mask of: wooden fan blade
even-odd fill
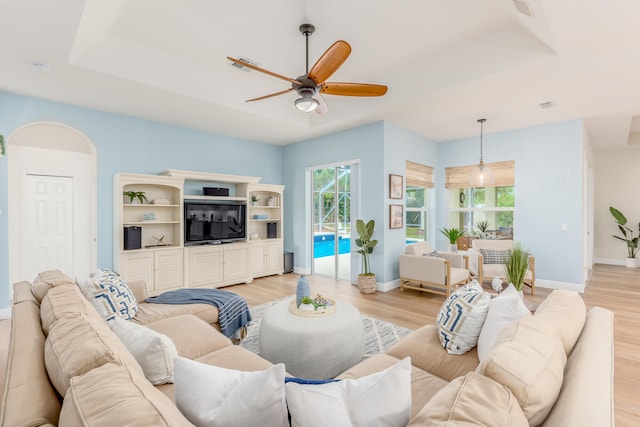
[[[308,77],[315,81],[317,84],[321,84],[335,72],[347,59],[351,52],[351,46],[346,41],[338,40],[331,46],[324,53],[317,61],[308,73]]]
[[[288,93],[288,92],[293,91],[293,88],[289,88],[289,89],[275,93],[274,93],[256,98],[251,99],[244,101],[246,102],[250,102],[257,101],[273,97]]]
[[[352,96],[381,96],[387,93],[387,86],[382,85],[355,83],[351,83],[327,82],[322,85],[321,92],[329,95]]]
[[[296,80],[267,70],[256,66],[249,63],[240,59],[236,59],[231,57],[227,57],[227,59],[235,63],[237,63],[254,70],[289,82],[291,83],[302,84]]]

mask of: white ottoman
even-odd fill
[[[259,336],[260,355],[273,363],[284,363],[287,372],[298,377],[312,379],[332,378],[360,361],[364,353],[364,327],[360,312],[350,304],[340,301],[336,301],[336,311],[325,316],[313,317],[305,317],[297,316],[289,312],[290,301],[286,300],[275,304],[266,310],[261,322]]]

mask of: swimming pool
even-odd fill
[[[335,245],[335,236],[332,234],[316,234],[314,237],[314,258],[330,256],[334,255]],[[339,254],[345,254],[350,253],[350,236],[339,236],[338,247]]]

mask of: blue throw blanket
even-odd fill
[[[233,337],[235,333],[238,329],[246,326],[251,320],[251,315],[244,298],[234,293],[215,289],[199,289],[187,288],[166,292],[157,296],[146,299],[145,302],[149,303],[170,304],[191,304],[202,303],[214,305],[219,309],[218,321],[221,332],[228,337]]]

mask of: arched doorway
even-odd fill
[[[79,131],[64,124],[49,122],[34,122],[19,128],[7,138],[8,152],[8,177],[9,273],[10,283],[23,280],[32,281],[39,272],[50,269],[60,269],[72,277],[86,277],[97,266],[96,152],[93,143]]]

